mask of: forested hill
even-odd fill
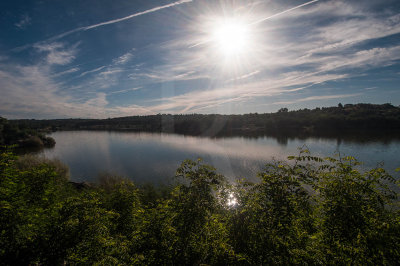
[[[198,114],[175,115],[163,114],[144,116],[134,116],[104,119],[67,119],[45,120],[13,120],[14,123],[37,129],[66,130],[121,130],[174,133],[211,136],[228,135],[257,135],[261,134],[280,135],[331,135],[348,133],[383,132],[395,132],[400,131],[400,107],[389,104],[348,104],[344,105],[340,104],[335,107],[328,107],[290,111],[286,108],[281,108],[277,113],[266,113],[262,114],[254,113],[240,115]]]

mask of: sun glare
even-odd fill
[[[212,33],[212,40],[214,44],[218,50],[222,55],[229,56],[234,56],[242,54],[247,52],[250,40],[249,35],[249,29],[247,25],[239,20],[230,19],[219,22],[215,27]]]
[[[235,207],[238,203],[236,198],[233,193],[230,193],[228,198],[227,205],[229,207]]]
[[[264,42],[259,33],[259,26],[250,23],[254,20],[249,14],[238,14],[229,16],[221,14],[208,15],[200,18],[197,23],[193,24],[193,28],[198,35],[198,38],[193,39],[194,44],[190,47],[197,50],[204,60],[205,64],[211,64],[222,74],[221,79],[231,80],[236,78],[233,75],[242,76],[246,73],[255,72],[254,66],[260,58]]]
[[[238,21],[234,21],[230,20],[231,21],[224,21],[221,25],[217,26],[213,34],[213,39],[217,47],[223,54],[228,55],[234,55],[242,53],[246,49],[246,45],[248,40],[246,25]]]

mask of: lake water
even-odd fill
[[[334,156],[338,151],[342,155],[351,155],[364,162],[364,167],[369,169],[377,166],[378,163],[384,162],[384,168],[396,176],[394,169],[400,166],[400,140],[370,141],[362,143],[333,139],[316,138],[298,139],[278,139],[271,137],[248,138],[242,137],[213,138],[197,137],[169,134],[96,131],[61,131],[50,134],[56,141],[56,146],[51,149],[45,149],[42,153],[49,158],[58,158],[70,167],[72,181],[94,181],[99,174],[106,172],[126,176],[139,183],[145,182],[162,183],[170,181],[181,162],[185,159],[193,159],[202,158],[205,162],[216,167],[219,173],[223,174],[231,180],[244,177],[254,181],[257,174],[267,162],[271,162],[273,158],[281,161],[289,156],[298,154],[298,148],[304,145],[316,156]]]

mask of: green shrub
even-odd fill
[[[42,165],[47,165],[53,168],[56,173],[61,177],[66,179],[67,181],[70,177],[70,174],[68,166],[66,165],[58,159],[49,159],[43,156],[29,154],[25,154],[25,155],[19,157],[16,161],[16,166],[21,170],[28,170],[36,167]]]
[[[43,143],[42,139],[37,136],[31,136],[21,141],[20,144],[22,147],[31,148],[42,148],[44,147],[44,143]]]
[[[5,150],[1,150],[0,157],[0,265],[29,265],[33,264],[56,265],[70,264],[77,265],[97,264],[102,265],[180,265],[184,264],[233,265],[266,265],[314,264],[396,265],[400,259],[400,219],[397,180],[380,168],[364,171],[358,170],[359,163],[353,157],[337,158],[320,158],[311,156],[307,151],[303,151],[297,156],[288,157],[289,161],[268,164],[259,175],[260,182],[250,183],[243,180],[231,185],[214,168],[199,161],[184,161],[177,171],[177,177],[181,180],[171,190],[160,192],[154,187],[141,189],[127,179],[111,175],[103,175],[96,186],[90,186],[84,190],[74,189],[66,178],[66,166],[57,161],[48,160],[42,157],[29,156],[17,157]],[[233,196],[237,204],[226,205]]]

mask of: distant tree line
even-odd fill
[[[200,161],[184,161],[176,173],[177,182],[169,188],[157,188],[150,185],[139,187],[129,180],[105,175],[98,183],[89,185],[68,182],[66,169],[58,162],[19,158],[6,150],[1,150],[0,158],[0,265],[398,265],[400,258],[400,211],[398,199],[398,185],[393,177],[379,167],[362,173],[356,167],[360,163],[351,157],[339,158],[320,158],[311,156],[305,149],[299,155],[289,157],[287,162],[278,162],[266,165],[266,169],[258,174],[259,182],[251,183],[244,180],[231,184],[211,166],[205,165]]]
[[[254,113],[240,115],[200,114],[173,115],[165,114],[142,116],[134,116],[104,119],[67,119],[45,120],[15,120],[11,123],[39,129],[58,130],[120,130],[173,133],[192,135],[215,136],[243,135],[254,136],[261,135],[284,136],[308,136],[312,135],[323,136],[371,132],[398,135],[400,128],[400,108],[389,104],[344,104],[340,104],[336,107],[328,107],[290,111],[286,108],[281,108],[277,113],[266,113],[262,114]]]

